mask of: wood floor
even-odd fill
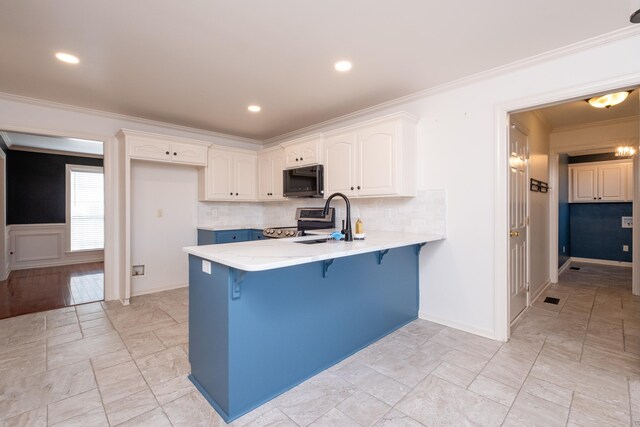
[[[102,300],[104,299],[104,262],[21,270],[13,271],[7,280],[0,282],[0,319],[25,314],[44,311]]]

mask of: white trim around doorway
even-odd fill
[[[529,110],[556,103],[582,99],[591,94],[604,92],[624,87],[640,86],[640,72],[625,76],[578,86],[542,95],[538,95],[515,100],[496,105],[495,111],[496,153],[495,164],[495,190],[494,203],[495,207],[494,226],[495,243],[494,250],[495,289],[494,296],[494,321],[495,339],[506,341],[510,338],[510,326],[508,278],[508,140],[509,114]],[[633,261],[639,266],[640,255],[636,249],[637,242],[640,235],[640,227],[634,227]],[[557,204],[556,182],[550,177],[551,207],[555,198]],[[637,268],[634,269],[633,288],[634,294],[640,294],[640,280],[637,279]],[[634,201],[640,193],[639,185],[635,185]],[[557,220],[554,233],[550,240],[555,241],[557,234]],[[557,249],[555,265],[551,271],[555,271],[557,276]],[[550,233],[554,232],[554,226],[550,223]],[[634,218],[636,213],[636,207],[639,203],[634,203]]]
[[[12,132],[35,134],[54,137],[62,137],[101,141],[103,145],[103,159],[105,194],[105,225],[104,274],[104,300],[119,300],[118,278],[120,274],[120,252],[118,234],[119,226],[118,191],[118,171],[117,146],[115,137],[82,132],[64,131],[22,126],[0,123],[0,130]]]

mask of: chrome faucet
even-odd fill
[[[342,232],[345,236],[345,241],[349,242],[354,240],[353,239],[351,223],[350,206],[350,202],[347,196],[341,193],[334,193],[328,197],[324,207],[323,214],[326,217],[329,211],[330,205],[333,198],[337,196],[343,198],[346,204],[346,227],[344,224]]]

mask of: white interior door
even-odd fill
[[[509,164],[509,263],[510,320],[512,321],[527,307],[527,285],[528,277],[527,230],[528,202],[527,167],[528,143],[527,136],[513,124],[510,128],[509,141],[510,155]]]

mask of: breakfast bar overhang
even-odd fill
[[[184,248],[189,254],[189,354],[192,372],[189,378],[225,421],[230,422],[417,318],[419,295],[419,252],[424,243],[444,238],[440,236],[404,233],[371,233],[367,241],[303,244],[299,242],[317,237],[307,237]]]

